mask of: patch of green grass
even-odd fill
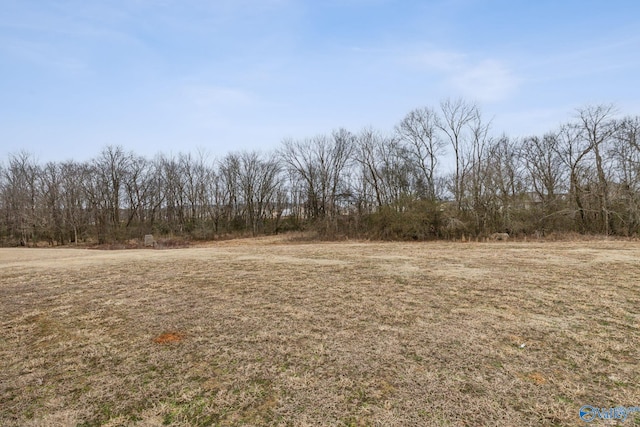
[[[561,394],[557,396],[557,400],[561,403],[566,404],[573,404],[574,402],[573,400],[568,397],[564,395]]]
[[[186,401],[176,401],[170,404],[171,408],[163,414],[163,425],[171,425],[175,423],[192,426],[203,427],[212,426],[220,421],[220,415],[209,399],[204,396],[197,396]]]

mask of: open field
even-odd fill
[[[0,426],[199,425],[491,426],[584,425],[578,416],[580,406],[640,406],[640,244],[635,242],[517,243],[295,243],[270,239],[256,239],[174,250],[101,251],[73,249],[0,249]],[[622,425],[640,425],[640,417],[631,416]],[[611,425],[597,419],[590,425]]]

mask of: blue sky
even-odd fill
[[[202,147],[215,157],[234,150],[275,149],[285,137],[302,138],[344,127],[355,132],[367,126],[388,131],[413,108],[438,105],[441,99],[462,97],[478,103],[487,119],[493,118],[493,132],[517,136],[545,132],[570,119],[576,108],[591,103],[615,103],[623,114],[640,114],[640,3],[635,1],[547,0],[427,0],[421,1],[347,0],[0,0],[0,159],[23,148],[37,155],[41,161],[92,158],[106,144],[117,144],[151,158],[155,153],[193,152]]]

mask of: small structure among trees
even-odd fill
[[[152,234],[148,234],[144,236],[144,246],[147,247],[155,247],[155,245],[156,243]]]

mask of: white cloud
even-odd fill
[[[461,96],[481,102],[494,102],[503,100],[511,96],[518,87],[520,80],[508,66],[502,61],[491,59],[474,60],[468,55],[453,51],[433,50],[426,53],[422,53],[413,57],[413,61],[423,68],[427,70],[436,72],[442,76],[443,84],[447,86]]]
[[[457,69],[449,78],[450,83],[465,96],[475,99],[482,102],[493,102],[502,100],[508,98],[518,86],[519,82],[512,72],[503,64],[498,61],[492,60],[485,60],[477,64],[465,66],[464,69]]]

